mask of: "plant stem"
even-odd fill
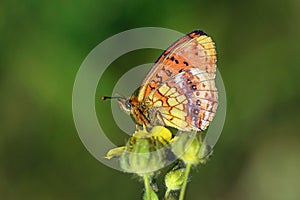
[[[143,177],[144,181],[145,188],[146,192],[146,195],[149,197],[147,199],[151,200],[151,188],[148,175],[145,174]]]
[[[189,162],[186,167],[184,176],[184,180],[180,193],[179,200],[184,200],[184,197],[186,188],[189,175],[191,167],[191,165]]]
[[[167,200],[169,195],[171,191],[172,190],[167,189],[167,191],[165,193],[165,198],[164,196],[165,200]]]

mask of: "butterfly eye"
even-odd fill
[[[125,106],[127,109],[131,109],[131,105],[132,101],[129,99],[125,101]]]

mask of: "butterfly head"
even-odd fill
[[[119,99],[118,102],[121,109],[122,110],[129,115],[132,113],[133,103],[131,96],[130,98],[124,99]]]
[[[117,99],[118,101],[118,103],[121,109],[122,110],[126,113],[130,115],[131,114],[132,114],[133,107],[135,106],[134,99],[135,97],[126,98],[118,95],[116,96],[111,97],[107,96],[102,96],[101,98],[102,100],[113,99]]]
[[[131,115],[137,124],[148,124],[149,120],[148,117],[148,113],[149,109],[148,108],[145,104],[145,102],[139,102],[137,98],[138,97],[132,96],[126,99],[119,99],[118,102],[120,106],[121,110],[122,110],[129,115]]]

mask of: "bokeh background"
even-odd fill
[[[110,169],[91,156],[79,139],[72,119],[72,88],[76,73],[84,59],[93,48],[102,41],[115,34],[128,29],[149,26],[170,28],[186,33],[196,29],[202,29],[212,36],[217,44],[218,58],[218,66],[226,86],[228,107],[227,118],[223,132],[214,150],[214,155],[206,165],[193,170],[187,192],[187,199],[195,199],[295,200],[300,199],[300,136],[299,132],[300,126],[300,77],[300,25],[300,1],[294,0],[208,1],[125,1],[121,0],[76,2],[68,1],[25,1],[8,0],[0,2],[0,132],[0,198],[5,200],[26,199],[142,199],[142,183],[134,176]],[[139,50],[125,55],[116,61],[102,80],[101,92],[110,94],[117,78],[132,67],[141,64],[155,61],[162,51],[156,50]],[[97,107],[98,116],[106,116],[101,123],[105,124],[110,133],[109,137],[118,145],[124,144],[125,137],[114,124],[109,109],[111,104],[107,103]],[[118,65],[122,65],[124,71],[120,71]]]

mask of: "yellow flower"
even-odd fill
[[[114,148],[108,151],[108,152],[105,157],[106,159],[110,159],[116,157],[120,157],[124,151],[125,150],[125,146],[121,146],[121,147]]]

